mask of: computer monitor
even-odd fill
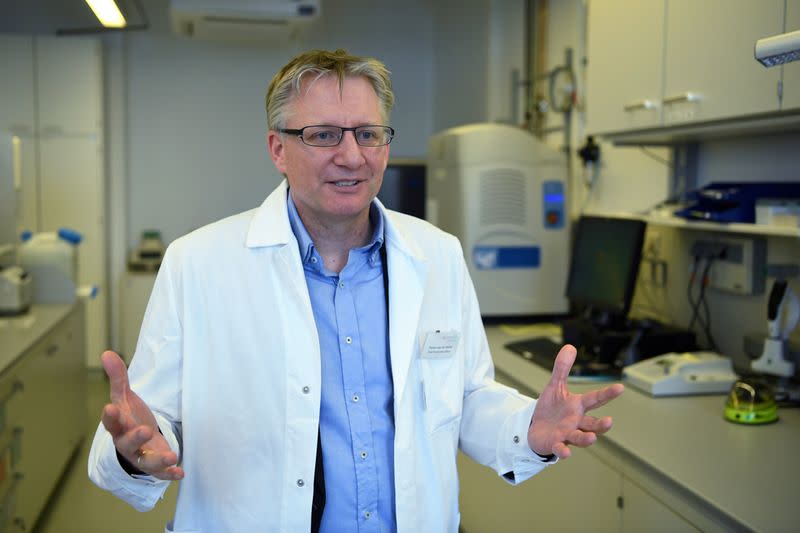
[[[382,186],[378,194],[378,198],[387,208],[414,216],[423,219],[425,218],[426,178],[426,164],[424,160],[410,159],[394,159],[389,161],[384,174]]]
[[[624,320],[629,311],[639,268],[646,224],[641,221],[628,219],[593,216],[582,216],[577,223],[566,292],[566,296],[572,305],[583,312],[596,323],[605,324]]]

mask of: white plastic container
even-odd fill
[[[33,299],[35,303],[68,303],[74,301],[76,290],[78,271],[77,247],[81,239],[80,235],[71,230],[62,229],[57,232],[41,233],[34,234],[26,233],[22,235],[22,242],[18,248],[17,255],[18,263],[31,273],[33,279],[34,291]]]

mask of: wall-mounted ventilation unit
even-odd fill
[[[173,30],[178,34],[196,39],[238,41],[287,41],[293,39],[313,21],[319,17],[321,0],[171,0],[170,7]]]

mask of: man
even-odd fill
[[[222,220],[171,243],[148,305],[130,375],[117,355],[106,351],[101,359],[111,381],[111,403],[105,407],[88,462],[91,480],[142,510],[152,508],[171,480],[182,480],[172,531],[457,531],[458,523],[457,447],[513,483],[520,483],[570,451],[567,445],[588,446],[612,424],[584,413],[622,394],[621,384],[583,395],[569,394],[565,382],[576,353],[572,346],[561,349],[551,380],[537,403],[496,382],[478,305],[458,241],[423,221],[384,209],[376,200],[394,131],[387,126],[393,98],[388,72],[379,61],[336,52],[312,51],[296,57],[274,77],[267,94],[268,146],[273,162],[286,179],[258,209]]]

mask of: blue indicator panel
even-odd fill
[[[542,207],[543,219],[543,226],[547,229],[559,229],[564,227],[565,221],[565,197],[564,184],[559,181],[545,181],[542,185],[542,195],[543,203]]]
[[[540,264],[540,248],[537,246],[478,246],[473,248],[472,257],[474,266],[480,270],[504,269],[513,268],[539,268]]]

